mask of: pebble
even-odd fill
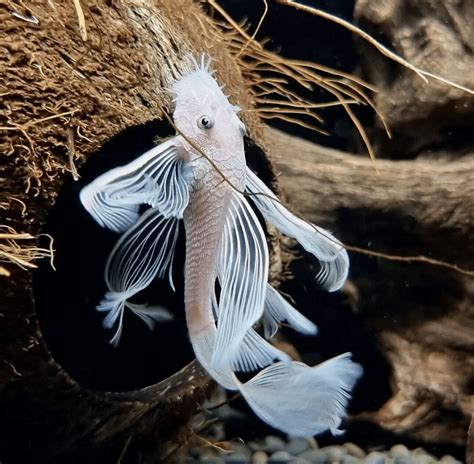
[[[344,456],[340,462],[342,463],[340,464],[361,464],[363,461],[362,462],[361,458],[350,455],[345,455],[347,456]]]
[[[224,456],[223,461],[224,463],[229,464],[250,464],[251,462],[250,458],[248,455],[240,453],[235,453],[228,455]]]
[[[440,460],[439,463],[442,464],[463,464],[461,463],[463,462],[459,461],[452,456],[448,455],[444,455]]]
[[[389,463],[389,459],[386,455],[382,453],[377,451],[374,451],[370,453],[361,461],[365,464],[387,464]]]
[[[218,457],[214,455],[208,454],[205,454],[201,455],[198,461],[201,464],[221,464],[222,462],[222,460]]]
[[[263,451],[259,450],[254,453],[252,457],[252,464],[267,464],[268,460],[268,455]]]
[[[255,452],[261,450],[262,445],[254,441],[249,441],[248,443],[247,441],[247,446],[248,446],[250,450]]]
[[[234,441],[232,444],[232,451],[235,453],[241,454],[246,456],[249,457],[251,456],[251,451],[248,446],[244,443],[240,441]]]
[[[416,458],[416,462],[422,464],[434,464],[438,463],[438,459],[431,455],[428,452],[422,448],[416,448],[416,449],[412,451],[412,456]]]
[[[316,441],[314,437],[307,439],[310,446],[310,448],[319,448],[318,442]]]
[[[401,444],[398,444],[391,447],[389,452],[391,457],[408,457],[410,456],[410,452],[407,447]]]
[[[297,457],[305,459],[308,461],[312,464],[325,464],[329,459],[328,455],[325,450],[326,449],[309,449]]]
[[[285,449],[286,445],[283,439],[279,437],[270,435],[270,436],[265,437],[265,438],[261,447],[264,451],[270,454],[272,454],[278,451],[281,451]]]
[[[271,435],[260,441],[251,441],[245,444],[238,441],[233,442],[233,454],[218,454],[202,448],[193,448],[189,450],[188,464],[194,463],[199,464],[462,464],[462,462],[449,455],[445,455],[439,460],[421,447],[411,451],[405,446],[401,444],[394,445],[389,450],[373,451],[368,454],[356,444],[348,442],[343,445],[332,445],[319,449],[316,440],[297,438],[289,439],[287,443],[283,438]]]
[[[305,459],[300,457],[297,457],[292,460],[291,460],[289,464],[312,464],[312,463]]]
[[[286,450],[291,454],[294,456],[297,456],[306,451],[310,448],[310,444],[307,439],[301,438],[292,438],[290,440],[286,446]]]
[[[344,444],[345,449],[346,449],[348,454],[359,458],[363,458],[366,456],[366,452],[354,443],[349,442]]]
[[[418,461],[414,458],[411,456],[395,456],[392,461],[392,464],[417,464]]]
[[[222,421],[244,421],[247,416],[243,412],[239,411],[228,405],[223,405],[223,406],[214,410],[214,415]]]
[[[334,446],[327,446],[323,449],[327,454],[329,460],[332,461],[340,461],[347,454],[347,450],[342,446],[332,445]]]
[[[437,464],[439,461],[435,458],[434,457],[427,454],[423,455],[419,455],[413,458],[415,463],[418,464]]]
[[[273,453],[269,459],[267,464],[289,464],[294,458],[295,457],[288,452],[286,451],[278,451],[274,453]]]

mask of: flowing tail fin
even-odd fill
[[[343,432],[340,428],[350,396],[351,391],[362,372],[362,367],[351,360],[351,353],[346,353],[322,363],[314,367],[310,367],[300,362],[290,361],[288,357],[252,331],[247,334],[246,341],[241,348],[242,352],[237,366],[213,366],[212,357],[216,339],[216,328],[211,325],[209,329],[190,336],[197,359],[215,381],[230,390],[239,390],[249,405],[258,417],[270,425],[292,436],[312,436],[329,430],[335,435]],[[269,363],[276,358],[281,361],[271,364],[245,383],[240,382],[233,370],[247,371]]]
[[[350,398],[350,392],[363,372],[361,366],[351,361],[351,353],[346,353],[311,368],[301,362],[293,362],[289,363],[279,362],[266,368],[246,383],[239,385],[239,389],[246,400],[256,414],[268,424],[292,436],[310,436],[321,433],[329,429],[334,435],[342,433],[339,428],[344,417],[346,407]]]

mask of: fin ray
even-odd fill
[[[266,240],[257,218],[248,203],[240,193],[232,192],[223,235],[221,240],[218,264],[218,277],[221,287],[221,292],[218,304],[218,321],[216,339],[213,355],[213,363],[230,365],[233,358],[237,355],[239,346],[248,331],[260,318],[263,312],[266,284],[268,276],[268,250]]]
[[[174,137],[150,150],[126,165],[115,168],[103,174],[82,189],[80,193],[80,200],[85,208],[102,227],[106,227],[117,232],[123,232],[130,228],[138,220],[140,204],[147,204],[160,210],[165,217],[173,217],[181,218],[189,200],[189,191],[190,167],[186,161],[182,146],[179,137]]]
[[[308,335],[316,335],[318,331],[317,326],[298,311],[288,302],[282,297],[280,293],[269,284],[267,284],[264,313],[262,319],[265,338],[268,339],[272,338],[278,330],[280,322],[287,321],[291,328],[301,333]]]
[[[127,303],[128,299],[148,286],[155,277],[163,278],[166,272],[171,270],[175,247],[178,234],[178,219],[173,217],[165,218],[157,209],[151,208],[144,213],[136,224],[119,239],[109,256],[105,270],[105,281],[109,289],[106,295],[97,308],[98,311],[110,313],[104,319],[104,326],[111,328],[119,316],[121,320],[124,309],[128,307],[140,317],[149,326],[153,319],[152,314],[132,303]],[[114,337],[117,343],[120,337],[116,333]]]
[[[278,199],[271,190],[247,167],[246,176],[246,190],[251,193],[263,193],[267,196],[257,195],[252,196],[252,200],[265,218],[284,234],[297,240],[303,247],[320,261],[321,269],[316,277],[321,284],[330,291],[338,290],[346,280],[349,268],[349,259],[346,251],[340,242],[327,231],[319,227],[308,223],[300,219],[290,212],[278,201],[272,201],[271,198]]]
[[[288,355],[272,345],[264,339],[253,329],[249,329],[243,339],[236,356],[231,365],[233,371],[247,372],[254,371],[260,368],[268,366],[276,360],[286,362],[290,362],[291,359]]]
[[[253,410],[259,417],[272,426],[292,436],[310,436],[321,433],[329,429],[333,434],[343,433],[339,428],[344,417],[346,407],[349,401],[351,390],[362,373],[362,367],[350,360],[350,353],[346,353],[314,367],[310,367],[300,362],[292,362],[288,364],[281,362],[272,365],[263,370],[249,381],[240,385],[240,391]]]
[[[154,329],[156,323],[167,322],[173,320],[174,316],[165,308],[161,306],[151,306],[147,304],[140,304],[132,303],[126,300],[125,306],[130,310],[144,322],[150,330]]]

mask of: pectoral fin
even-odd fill
[[[111,170],[100,176],[81,190],[80,199],[85,208],[101,226],[106,227],[117,232],[123,232],[130,228],[138,219],[140,205],[147,204],[160,210],[164,217],[173,217],[182,218],[183,212],[189,201],[189,192],[190,168],[186,160],[186,154],[178,136],[174,137],[150,150],[128,164]]]
[[[246,190],[250,193],[258,194],[252,196],[252,200],[265,218],[284,234],[297,240],[307,251],[311,253],[320,261],[321,269],[317,277],[321,284],[330,291],[338,290],[346,280],[349,268],[349,261],[347,253],[341,243],[326,230],[308,223],[298,218],[284,207],[273,193],[248,167],[246,173]],[[265,195],[257,195],[261,192]]]
[[[316,325],[304,316],[282,297],[278,291],[268,284],[266,292],[265,305],[264,313],[262,318],[262,322],[264,330],[265,338],[269,339],[273,337],[278,330],[280,322],[285,321],[295,330],[301,333],[309,335],[316,335],[318,330]]]
[[[153,330],[157,322],[168,322],[173,320],[174,316],[165,308],[161,306],[151,306],[147,304],[137,304],[127,301],[125,304],[126,308],[130,310],[145,323],[150,330]]]

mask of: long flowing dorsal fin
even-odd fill
[[[320,261],[321,269],[317,277],[320,283],[330,291],[338,290],[346,280],[349,268],[349,261],[347,253],[341,243],[326,230],[308,223],[298,218],[284,207],[273,193],[248,167],[246,173],[246,190],[250,193],[258,193],[250,197],[264,217],[276,227],[282,233],[297,240],[307,251],[311,253]],[[257,195],[261,192],[265,195]]]
[[[191,175],[190,167],[186,159],[186,153],[182,143],[180,137],[173,137],[150,150],[126,165],[110,170],[97,178],[81,190],[80,199],[85,208],[101,226],[106,227],[117,232],[123,232],[132,226],[138,219],[140,205],[147,204],[160,210],[164,217],[172,217],[182,218],[183,212],[189,201],[189,182]]]

